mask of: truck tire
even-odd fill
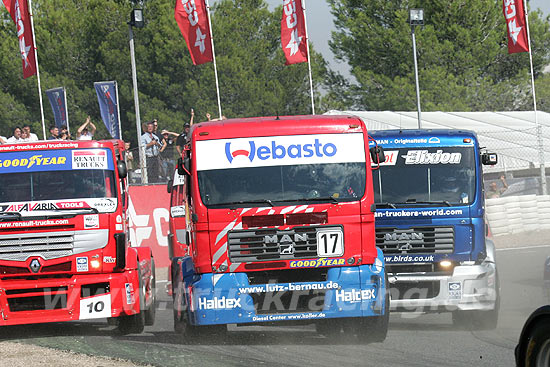
[[[465,328],[469,330],[493,330],[497,328],[500,306],[500,286],[499,277],[497,271],[495,280],[496,286],[495,285],[496,293],[495,305],[494,309],[486,311],[453,311],[452,316],[453,325],[461,328]]]
[[[154,325],[156,314],[156,280],[155,263],[153,258],[151,258],[151,266],[152,278],[150,282],[151,291],[152,297],[152,301],[149,307],[145,311],[145,325],[150,326]]]
[[[145,324],[145,314],[144,310],[145,306],[145,297],[141,272],[138,265],[137,274],[138,272],[138,284],[140,304],[140,310],[137,314],[131,315],[123,315],[118,318],[118,330],[119,334],[123,335],[132,334],[138,334],[143,332]]]
[[[373,317],[363,318],[363,326],[358,330],[357,334],[361,341],[365,343],[369,343],[382,342],[386,339],[389,325],[390,303],[390,293],[389,288],[386,287],[385,298],[384,314],[379,316]],[[388,283],[386,274],[386,281],[385,283],[387,287]]]
[[[550,318],[543,318],[533,325],[530,331],[525,338],[527,341],[525,349],[525,354],[523,362],[525,367],[529,367],[550,366]]]

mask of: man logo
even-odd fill
[[[412,245],[410,243],[406,243],[401,245],[397,248],[401,251],[409,251],[413,249]]]
[[[33,259],[30,263],[29,265],[29,269],[34,273],[38,273],[41,267],[40,261],[38,259]]]
[[[291,255],[295,253],[294,243],[281,243],[279,246],[279,251],[280,255]]]

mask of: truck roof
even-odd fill
[[[361,132],[364,124],[359,118],[352,116],[308,115],[301,116],[279,116],[229,119],[217,121],[211,121],[194,124],[191,129],[191,134],[198,140],[223,139],[245,137],[255,137],[279,135],[294,135],[328,133],[354,133]]]
[[[88,141],[72,140],[68,141],[60,140],[45,140],[41,141],[7,144],[0,145],[0,152],[11,152],[20,151],[39,150],[62,149],[94,148],[110,147],[114,147],[118,146],[124,149],[124,145],[121,140],[114,140],[94,140]]]
[[[477,145],[477,135],[472,131],[468,130],[446,129],[410,129],[402,130],[396,129],[394,130],[385,130],[369,131],[369,135],[373,137],[377,142],[385,147],[403,147],[410,146],[419,147],[442,146],[472,146]]]

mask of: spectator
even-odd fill
[[[179,135],[176,133],[165,130],[162,130],[161,134],[162,136],[160,154],[162,160],[162,164],[164,176],[168,179],[172,176],[175,166],[174,167],[175,151],[176,139]]]
[[[91,122],[91,120],[90,116],[87,116],[85,123],[84,123],[78,128],[77,133],[77,140],[92,140],[96,130],[96,126]]]
[[[223,115],[222,116],[221,118],[216,118],[212,119],[210,113],[206,113],[207,121],[218,121],[227,119],[227,117]]]
[[[36,134],[32,133],[31,130],[31,129],[29,124],[25,124],[24,126],[23,124],[23,131],[27,132],[28,138],[30,142],[37,141],[39,140]]]
[[[15,127],[13,131],[13,136],[10,137],[7,141],[7,143],[17,143],[21,142],[21,128],[19,127]]]
[[[7,142],[7,138],[3,136],[0,136],[0,144],[6,144]]]
[[[162,140],[162,136],[159,134],[158,129],[158,121],[157,119],[153,119],[153,125],[154,127],[153,132],[157,137],[159,142],[163,141]]]
[[[65,140],[71,140],[71,137],[69,133],[68,129],[66,125],[62,125],[60,130],[59,137],[60,139]]]
[[[25,129],[22,129],[21,131],[21,135],[20,142],[30,142],[29,136],[26,130],[25,132]]]
[[[176,149],[178,153],[178,156],[181,156],[185,145],[187,144],[189,138],[188,135],[190,128],[191,125],[193,125],[194,115],[194,111],[195,110],[191,109],[191,118],[189,123],[185,123],[183,128],[183,132],[177,137],[176,144]]]
[[[157,136],[153,133],[154,129],[154,122],[150,121],[147,125],[147,129],[145,133],[141,136],[141,144],[143,144],[145,148],[146,162],[147,167],[148,181],[151,183],[158,182],[159,178],[159,170],[160,166],[159,157],[159,152],[161,145],[159,140]]]
[[[486,193],[486,198],[497,198],[501,196],[508,188],[508,186],[504,175],[503,174],[500,178],[500,182],[501,181],[503,186],[499,189],[496,182],[492,182],[489,186],[489,188]]]
[[[49,129],[50,133],[50,135],[47,140],[58,140],[59,130],[55,125],[51,125]]]

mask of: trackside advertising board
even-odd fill
[[[0,174],[11,173],[70,170],[87,169],[91,169],[114,170],[113,158],[108,149],[77,149],[73,150],[55,150],[33,151],[7,152],[3,153],[0,157]]]
[[[366,162],[364,141],[362,133],[351,133],[347,134],[321,134],[260,137],[196,141],[197,171],[221,169],[309,164],[320,164],[354,162]]]

